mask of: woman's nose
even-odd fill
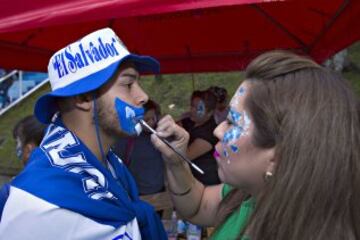
[[[218,138],[221,141],[223,138],[225,131],[225,127],[226,123],[225,121],[221,123],[215,128],[215,130],[213,132],[214,136]]]

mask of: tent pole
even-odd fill
[[[191,73],[192,79],[192,91],[195,91],[195,84],[194,73]]]

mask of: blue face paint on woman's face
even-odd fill
[[[205,116],[205,105],[204,101],[200,100],[196,108],[196,111],[197,117],[201,119],[202,118]]]
[[[231,117],[232,121],[236,123],[240,122],[241,118],[242,118],[242,114],[241,112],[237,112],[234,108],[230,108],[229,113],[229,114]]]
[[[244,87],[240,87],[237,93],[239,96],[244,96],[244,95],[246,92]]]
[[[239,148],[236,143],[241,137],[247,135],[250,127],[251,121],[246,111],[243,111],[239,112],[232,107],[229,111],[229,117],[228,115],[229,120],[232,124],[232,125],[224,134],[222,142],[223,148],[224,150],[224,157],[227,158],[230,156],[226,149],[230,149],[232,153],[236,154],[239,153]],[[230,163],[230,160],[228,159],[227,163]],[[225,154],[226,151],[227,154]]]
[[[16,153],[17,157],[21,160],[23,159],[23,150],[22,145],[19,139],[17,139],[16,142]]]
[[[129,135],[139,135],[141,132],[141,125],[137,121],[144,118],[144,109],[141,107],[136,107],[127,103],[123,101],[119,98],[115,98],[115,109],[117,113],[120,126],[121,130]]]

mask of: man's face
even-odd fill
[[[99,122],[100,127],[107,135],[112,136],[126,136],[127,134],[120,128],[119,121],[115,108],[115,99],[119,98],[124,101],[133,106],[140,107],[148,101],[148,97],[147,95],[140,86],[138,81],[139,79],[139,72],[135,69],[133,64],[128,62],[121,65],[118,71],[110,82],[103,87],[101,89],[97,99],[97,111]]]

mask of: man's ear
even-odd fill
[[[93,103],[93,99],[92,95],[88,94],[83,94],[74,97],[75,103],[76,108],[80,109],[84,111],[90,111],[92,108]]]

